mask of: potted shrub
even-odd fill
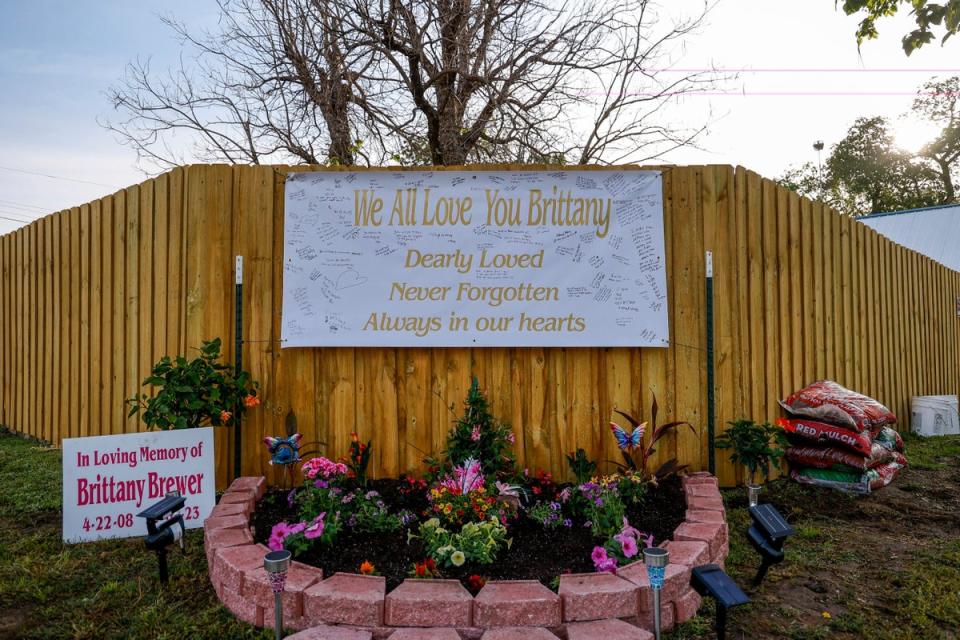
[[[714,441],[717,449],[732,449],[731,461],[744,466],[748,472],[748,493],[751,505],[755,505],[760,488],[756,481],[757,472],[762,470],[764,481],[769,480],[770,468],[772,464],[778,464],[783,455],[787,442],[782,430],[768,423],[760,424],[748,419],[742,419],[729,422],[729,428]]]
[[[148,428],[166,430],[198,427],[203,425],[232,426],[245,411],[260,404],[257,394],[258,385],[245,370],[236,375],[233,366],[220,362],[221,339],[202,342],[198,357],[188,360],[181,356],[174,359],[166,355],[153,366],[151,373],[143,382],[144,387],[152,386],[156,388],[155,396],[142,394],[126,400],[131,407],[128,417],[140,413]]]

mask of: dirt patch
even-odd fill
[[[958,638],[954,605],[959,593],[944,589],[949,611],[939,612],[932,601],[928,612],[910,603],[931,601],[934,596],[922,593],[960,578],[960,564],[953,564],[953,547],[960,538],[960,456],[949,456],[930,468],[907,469],[893,484],[868,496],[854,497],[815,487],[802,487],[786,480],[770,485],[764,500],[776,504],[799,531],[786,545],[787,561],[773,568],[760,588],[746,588],[755,604],[733,614],[731,638]],[[731,541],[741,550],[728,561],[728,569],[741,585],[749,585],[760,561],[742,536],[748,522],[742,489],[725,492],[731,519]]]

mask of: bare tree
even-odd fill
[[[144,62],[132,64],[124,81],[110,92],[122,121],[108,124],[145,159],[165,165],[182,161],[174,152],[180,132],[194,143],[193,153],[202,159],[233,162],[378,163],[390,158],[409,164],[462,164],[475,161],[598,162],[642,161],[691,142],[704,128],[679,129],[664,122],[664,109],[676,98],[717,81],[715,74],[672,72],[674,50],[703,25],[709,6],[690,19],[671,22],[651,0],[220,0],[221,30],[193,36],[183,24],[167,20],[195,56],[158,80]]]

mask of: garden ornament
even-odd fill
[[[648,547],[643,550],[644,560],[648,575],[649,582],[653,590],[654,629],[656,640],[661,640],[661,609],[660,604],[662,588],[664,584],[666,568],[669,562],[669,552],[665,549],[658,547]]]
[[[271,456],[269,464],[281,466],[285,471],[289,486],[293,485],[293,465],[301,460],[300,443],[302,436],[300,433],[294,433],[286,438],[281,438],[269,436],[265,437],[264,441]]]
[[[281,640],[283,627],[282,606],[282,593],[284,589],[291,558],[291,552],[287,550],[269,551],[264,558],[264,568],[268,576],[274,596],[275,622],[275,640]]]

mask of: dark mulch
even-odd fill
[[[469,589],[468,576],[475,574],[487,579],[536,579],[549,586],[561,573],[593,572],[591,552],[598,541],[586,527],[547,529],[522,515],[510,524],[511,548],[502,550],[492,565],[465,565],[455,570],[445,570],[443,577],[460,579]],[[387,534],[344,531],[333,545],[325,548],[317,545],[296,560],[319,567],[329,576],[336,572],[357,572],[361,563],[368,560],[387,581],[390,590],[406,578],[414,563],[425,559],[419,540],[407,541],[407,530]],[[678,478],[673,478],[648,491],[642,503],[628,509],[629,522],[642,531],[652,533],[657,542],[670,538],[674,529],[684,520],[685,498]],[[255,537],[258,542],[266,542],[275,523],[282,521],[293,522],[297,516],[287,505],[287,491],[271,491],[260,501],[254,516]],[[377,490],[393,510],[408,509],[420,513],[427,507],[421,495],[403,495],[398,490],[402,484],[394,480],[371,481],[371,488]]]

